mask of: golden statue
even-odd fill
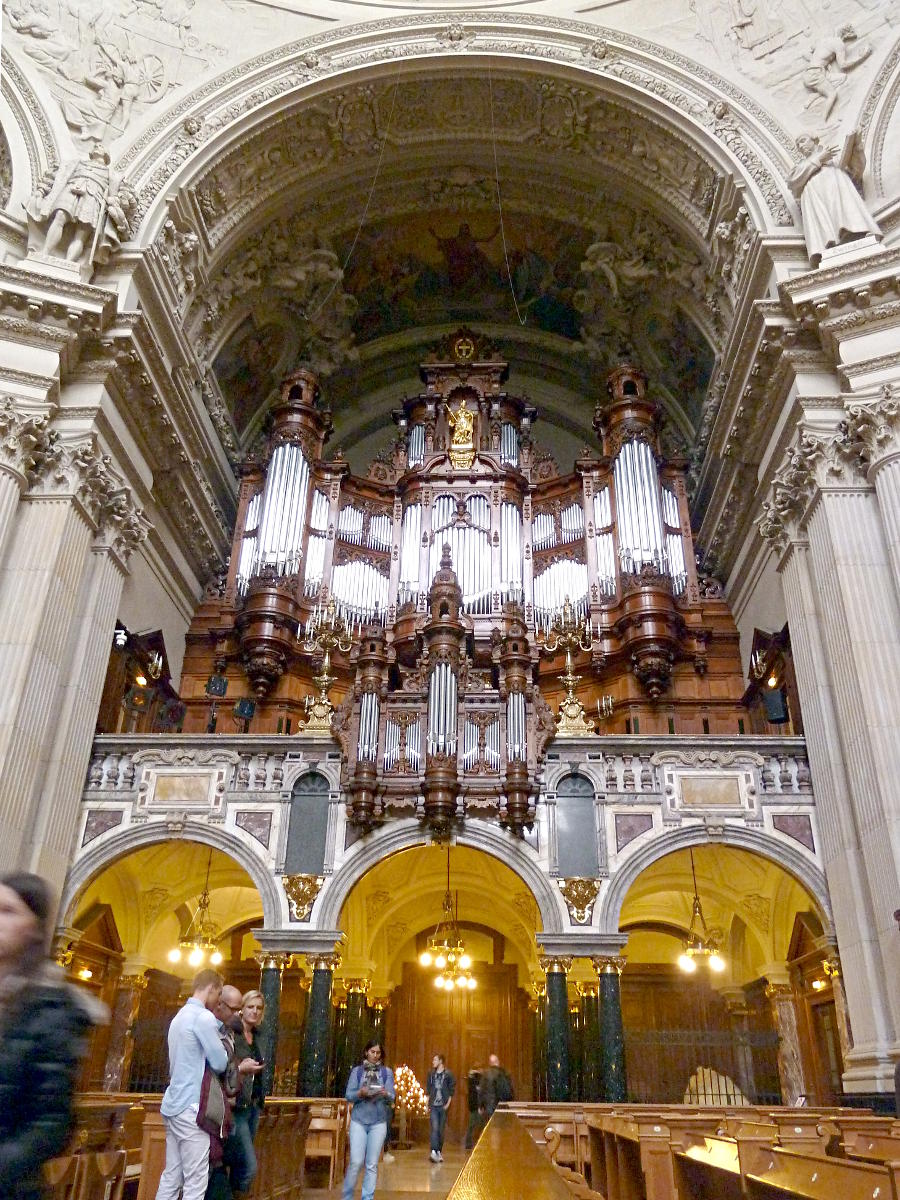
[[[474,436],[474,414],[467,406],[467,400],[464,395],[455,414],[447,405],[448,420],[452,433],[449,454],[453,467],[457,469],[469,469],[473,464],[475,455]]]

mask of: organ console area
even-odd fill
[[[623,734],[740,734],[746,714],[736,628],[717,584],[697,577],[684,480],[685,462],[663,457],[659,437],[661,414],[640,369],[618,365],[595,401],[596,440],[564,475],[534,437],[538,414],[528,400],[507,390],[508,366],[498,351],[473,331],[462,329],[435,348],[420,368],[422,387],[392,413],[398,430],[393,447],[358,478],[339,454],[326,454],[332,416],[314,375],[301,369],[287,378],[272,411],[267,456],[244,463],[229,571],[222,587],[202,600],[189,631],[182,687],[186,731],[330,732],[340,743],[350,816],[363,829],[392,812],[418,812],[438,829],[463,813],[496,816],[517,832],[531,822],[540,761],[553,737]]]

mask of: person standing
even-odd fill
[[[254,1060],[246,1060],[236,1044],[241,1025],[242,994],[237,987],[226,983],[223,987],[218,1001],[213,1011],[218,1023],[219,1035],[226,1050],[228,1063],[221,1081],[227,1109],[227,1135],[223,1143],[219,1137],[220,1127],[207,1127],[210,1134],[210,1170],[205,1200],[231,1200],[236,1193],[234,1178],[234,1165],[243,1163],[241,1147],[233,1141],[236,1122],[236,1105],[242,1090],[244,1076],[260,1069]]]
[[[387,1134],[391,1107],[395,1099],[393,1072],[383,1065],[383,1047],[379,1041],[373,1040],[365,1045],[362,1063],[351,1070],[346,1090],[346,1099],[352,1103],[349,1137],[350,1158],[342,1189],[342,1200],[352,1200],[355,1184],[361,1168],[365,1165],[361,1200],[372,1200],[376,1188],[378,1160]]]
[[[210,1152],[210,1135],[197,1125],[204,1073],[207,1063],[213,1072],[224,1073],[228,1063],[228,1053],[220,1037],[219,1026],[213,1011],[219,1001],[223,986],[223,979],[215,970],[207,968],[199,972],[192,982],[192,994],[170,1023],[168,1035],[170,1078],[160,1109],[166,1128],[166,1152],[165,1165],[155,1200],[177,1200],[180,1192],[183,1200],[203,1200],[208,1183]]]
[[[225,1149],[225,1161],[230,1169],[230,1178],[233,1200],[248,1195],[257,1171],[257,1162],[254,1143],[264,1099],[263,1070],[264,1064],[258,1030],[264,1016],[265,1004],[262,994],[256,989],[245,993],[241,999],[239,1023],[235,1030],[235,1054],[240,1074],[240,1086],[235,1103],[233,1128]]]
[[[67,981],[61,969],[46,958],[54,906],[48,886],[39,876],[23,873],[7,874],[0,882],[0,1028],[4,1050],[0,1060],[0,1195],[18,1200],[39,1200],[43,1195],[41,1175],[43,1163],[64,1151],[72,1133],[74,1093],[81,1059],[91,1029],[108,1018],[105,1007],[90,994]]]
[[[455,1090],[455,1078],[451,1072],[446,1069],[443,1054],[434,1054],[432,1062],[432,1069],[427,1078],[426,1091],[428,1099],[430,1122],[430,1160],[435,1163],[444,1161],[442,1153],[447,1117]]]
[[[481,1068],[476,1066],[469,1071],[467,1078],[467,1085],[468,1121],[464,1145],[466,1150],[471,1150],[481,1134],[484,1124],[484,1119],[480,1110],[479,1097],[481,1074]]]
[[[514,1097],[514,1092],[511,1079],[507,1071],[501,1066],[499,1058],[496,1054],[490,1054],[488,1061],[488,1067],[482,1072],[479,1087],[479,1108],[483,1116],[485,1123],[489,1120],[499,1103],[511,1101]]]

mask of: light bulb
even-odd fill
[[[454,990],[455,985],[452,978],[447,978],[445,982],[445,990],[450,991]]]
[[[477,982],[474,977],[470,977],[467,981],[467,985],[468,990],[475,990],[477,986]]]
[[[455,983],[457,987],[461,988],[465,988],[467,985],[467,980],[465,975],[461,974],[456,977]]]
[[[693,974],[697,968],[697,964],[693,957],[683,952],[678,958],[677,964],[682,971],[689,974]]]
[[[223,960],[223,956],[220,951],[217,949],[213,951],[210,957],[210,964],[217,967]]]
[[[180,948],[176,947],[169,951],[167,956],[169,963],[175,964],[179,962],[182,956]]]
[[[459,965],[463,970],[467,970],[471,967],[472,963],[471,957],[466,953],[464,953],[459,960]]]
[[[431,951],[426,949],[419,956],[419,962],[421,966],[426,968],[432,965],[433,957]]]
[[[438,975],[434,981],[434,986],[439,989],[443,989],[445,985],[445,981],[443,975]]]
[[[443,970],[447,965],[447,958],[443,953],[439,953],[434,960],[434,964],[438,969]]]
[[[708,956],[708,965],[710,970],[716,973],[720,973],[724,971],[726,967],[726,964],[724,960],[717,952],[714,952]]]
[[[203,962],[204,956],[202,951],[199,947],[195,947],[188,956],[188,964],[192,967],[197,967]]]

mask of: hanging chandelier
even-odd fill
[[[450,850],[448,846],[447,855],[447,885],[443,901],[441,918],[433,933],[428,938],[426,948],[419,956],[420,965],[426,968],[435,967],[438,972],[434,980],[435,987],[450,992],[456,989],[474,990],[478,984],[471,972],[472,960],[465,947],[458,924],[458,897],[455,911],[450,884]]]
[[[692,974],[696,971],[698,959],[704,959],[712,972],[720,973],[725,970],[726,962],[719,952],[718,940],[710,933],[706,923],[698,891],[693,853],[691,848],[690,856],[693,885],[692,915],[687,937],[682,952],[677,961],[680,969],[685,973]]]
[[[191,968],[199,968],[207,962],[213,966],[217,966],[223,961],[223,957],[217,946],[219,931],[217,926],[212,922],[209,912],[210,903],[209,884],[212,851],[210,849],[204,888],[199,898],[197,907],[187,928],[182,935],[177,946],[170,950],[167,957],[170,963],[177,964],[184,959]]]

